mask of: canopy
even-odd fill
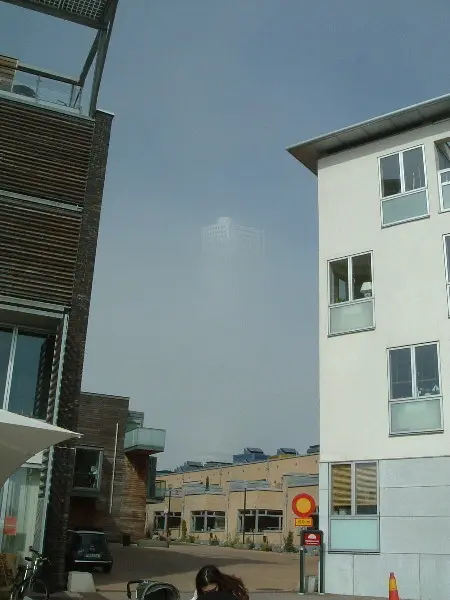
[[[36,419],[30,418],[0,409],[0,487],[2,487],[8,478],[30,458],[49,447],[75,437],[81,437],[80,434],[58,427]]]

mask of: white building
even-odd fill
[[[401,598],[438,600],[450,597],[450,324],[449,319],[450,185],[450,95],[383,116],[288,148],[290,153],[318,176],[319,236],[320,435],[320,522],[326,541],[326,593],[386,597],[389,571],[395,572]]]

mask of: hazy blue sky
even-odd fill
[[[317,278],[317,225],[315,179],[285,152],[286,145],[389,111],[449,92],[447,57],[450,8],[445,0],[377,0],[178,0],[120,0],[98,105],[115,113],[100,234],[83,387],[89,391],[130,395],[134,409],[145,411],[147,426],[167,428],[167,445],[160,466],[173,466],[187,459],[226,457],[249,444],[274,452],[278,446],[292,446],[302,451],[318,439]],[[238,326],[206,303],[199,275],[201,227],[229,215],[241,224],[265,229],[267,250],[266,291],[248,327]],[[90,34],[80,28],[3,4],[0,8],[0,51],[61,72],[78,73]]]

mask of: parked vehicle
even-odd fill
[[[68,541],[66,553],[66,568],[68,571],[79,570],[90,570],[99,569],[106,573],[110,573],[113,565],[113,559],[104,532],[93,528],[85,528],[81,529],[73,529],[68,531]]]

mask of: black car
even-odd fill
[[[105,534],[101,531],[89,528],[68,530],[68,542],[66,554],[66,568],[68,571],[81,570],[88,570],[99,569],[106,573],[110,573],[113,565],[113,559],[107,541]]]

